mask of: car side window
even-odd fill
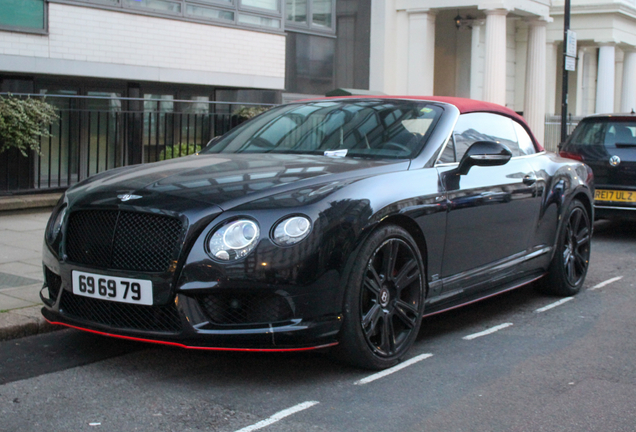
[[[536,153],[536,148],[535,150],[534,144],[530,136],[522,125],[511,119],[514,126],[518,141],[518,145],[521,153],[525,155],[528,155]]]
[[[494,141],[506,145],[511,151],[514,157],[527,154],[521,150],[515,129],[513,120],[509,118],[493,113],[469,113],[460,115],[453,134],[455,139],[456,157],[459,162],[468,148],[476,141]]]
[[[455,149],[454,138],[452,134],[445,148],[439,158],[439,163],[451,163],[456,162],[455,153]]]

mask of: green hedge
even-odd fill
[[[0,153],[12,148],[17,148],[25,157],[28,150],[33,150],[39,152],[41,137],[49,137],[50,135],[47,129],[58,117],[53,106],[43,101],[29,98],[25,99],[16,98],[10,95],[7,97],[0,97]]]

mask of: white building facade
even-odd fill
[[[546,116],[559,114],[561,110],[563,15],[564,1],[538,0],[372,0],[371,24],[370,89],[392,94],[419,95],[427,94],[466,97],[503,104],[524,115],[538,139],[543,140]],[[636,1],[572,0],[571,27],[577,34],[579,43],[577,71],[569,74],[569,113],[578,116],[601,112],[629,111],[636,106]]]

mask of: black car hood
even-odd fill
[[[254,200],[295,189],[384,173],[408,169],[409,160],[378,160],[343,158],[332,158],[323,156],[280,154],[202,154],[172,160],[112,170],[92,177],[68,190],[69,200],[92,205],[106,205],[119,204],[122,195],[129,194],[141,197],[128,203],[136,206],[151,207],[177,211],[183,208],[213,206],[227,210]]]

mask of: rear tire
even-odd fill
[[[339,359],[359,367],[376,370],[387,368],[397,364],[409,350],[418,334],[423,314],[426,278],[422,257],[417,245],[407,231],[396,225],[387,225],[374,231],[362,246],[349,273],[345,297],[343,326],[339,344],[333,352]]]
[[[585,280],[589,264],[590,255],[592,226],[587,209],[579,200],[573,200],[564,214],[564,220],[559,232],[556,250],[547,274],[539,283],[538,287],[541,292],[562,296],[572,296],[579,292]]]

